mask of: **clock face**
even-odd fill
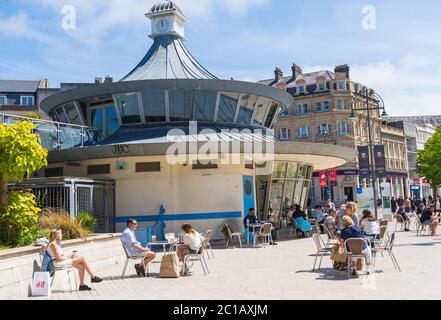
[[[157,22],[157,30],[162,33],[167,32],[169,29],[169,22],[167,20],[163,19],[162,19]]]

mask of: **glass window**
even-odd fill
[[[326,86],[325,85],[324,83],[320,83],[318,86],[318,91],[321,92],[325,91]]]
[[[289,129],[287,128],[281,128],[280,130],[280,134],[279,136],[281,140],[288,140],[290,136],[289,133]]]
[[[302,138],[309,137],[309,127],[307,126],[300,126],[298,130],[298,137]]]
[[[344,102],[344,110],[348,110],[348,101],[346,100],[342,101]]]
[[[220,94],[220,99],[218,115],[218,122],[223,122],[232,123],[234,120],[234,118],[238,101],[239,95],[239,93],[232,93],[224,92]]]
[[[81,120],[74,103],[70,103],[63,105],[63,106],[68,117],[70,121],[70,123],[80,125],[82,124]]]
[[[330,105],[329,101],[324,101],[323,106],[323,111],[329,111],[330,109]]]
[[[342,100],[337,100],[337,108],[340,110],[342,110],[343,106],[342,105]]]
[[[257,96],[256,96],[245,94],[241,96],[240,107],[238,116],[237,123],[242,124],[250,124],[254,109],[256,105],[257,100]]]
[[[284,191],[283,198],[282,209],[283,214],[287,214],[288,211],[292,204],[293,204],[292,201],[294,195],[295,181],[296,180],[285,180]]]
[[[318,112],[322,112],[322,104],[321,102],[317,102],[316,105],[315,109],[317,109],[314,111]]]
[[[264,97],[260,97],[258,103],[256,114],[254,122],[255,124],[262,125],[265,119],[264,118],[266,115],[270,107],[271,101],[270,99]]]
[[[308,181],[304,181],[303,184],[303,188],[301,198],[299,204],[303,207],[305,207],[307,199],[308,193],[309,195],[309,190],[310,182]],[[300,186],[302,182],[299,182]]]
[[[349,133],[349,128],[348,123],[344,122],[340,122],[339,126],[340,128],[340,133],[341,135],[345,135]]]
[[[309,105],[308,104],[304,104],[303,107],[303,112],[304,114],[308,114],[309,112]]]
[[[104,135],[104,129],[103,112],[103,108],[99,108],[95,109],[92,109],[91,112],[91,127],[97,129],[98,133],[98,139],[101,139]]]
[[[303,180],[299,181],[296,181],[295,186],[295,190],[293,198],[293,202],[296,204],[301,204],[301,197],[303,189]]]
[[[271,105],[271,108],[267,117],[265,121],[265,125],[264,126],[269,128],[270,127],[273,120],[276,114],[279,107],[279,105],[275,102],[273,101]]]
[[[141,93],[145,119],[146,122],[166,122],[165,103],[165,91],[145,91]]]
[[[0,96],[0,105],[4,105],[7,104],[7,97],[5,96]]]
[[[296,105],[295,114],[297,115],[301,115],[302,113],[302,106],[303,105],[300,104]]]
[[[338,83],[338,90],[345,90],[345,81],[343,80],[339,80]]]
[[[289,178],[297,178],[298,170],[298,163],[292,162],[288,162],[287,166],[287,170],[286,177]]]
[[[272,180],[272,182],[269,200],[269,211],[273,216],[274,218],[279,219],[281,213],[281,209],[283,193],[283,180]]]
[[[123,124],[139,123],[141,120],[139,109],[138,98],[137,93],[128,93],[126,94],[120,94],[116,96],[116,100],[120,111]]]
[[[105,123],[106,137],[108,137],[115,133],[119,127],[119,125],[116,110],[114,104],[110,106],[106,107],[106,119]]]
[[[202,121],[214,121],[215,103],[216,105],[217,92],[213,91],[208,91],[194,90],[193,111],[193,120]]]
[[[298,89],[298,93],[300,94],[304,94],[305,92],[305,87],[303,86],[299,86],[297,87]]]
[[[66,115],[62,106],[61,106],[59,107],[55,110],[55,111],[60,122],[67,123],[69,123],[69,120]]]
[[[170,106],[170,121],[187,121],[191,120],[192,112],[192,91],[186,90],[178,90],[169,92]]]
[[[34,97],[32,96],[21,96],[20,99],[20,103],[21,105],[30,106],[34,105]]]
[[[332,134],[332,126],[329,124],[321,124],[318,128],[318,132],[316,132],[320,135]]]
[[[274,163],[273,176],[274,177],[281,178],[285,178],[286,172],[286,162],[277,161]]]

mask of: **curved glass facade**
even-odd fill
[[[55,121],[80,125],[86,125],[96,128],[100,139],[108,137],[116,131],[120,125],[148,123],[162,123],[196,121],[202,121],[225,124],[235,124],[271,127],[280,108],[277,102],[267,97],[237,92],[230,92],[192,89],[184,90],[178,89],[174,90],[152,90],[117,94],[101,97],[100,100],[93,98],[77,101],[73,101],[54,108],[51,115]],[[101,110],[95,106],[100,103],[108,104],[107,108]]]
[[[268,220],[268,214],[271,214],[273,218],[281,223],[286,216],[289,209],[293,204],[297,204],[304,208],[306,207],[306,203],[311,185],[311,181],[313,172],[313,165],[287,161],[274,161],[272,176],[262,177],[256,176],[257,190],[257,194],[258,214],[260,219],[264,220]]]

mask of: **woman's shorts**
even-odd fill
[[[432,220],[427,220],[422,223],[424,225],[432,225]]]
[[[53,262],[55,268],[61,268],[68,267],[72,267],[72,259],[67,259],[60,262],[56,261]]]

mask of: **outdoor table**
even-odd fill
[[[162,246],[164,254],[166,253],[166,247],[167,245],[174,246],[176,244],[176,240],[175,242],[161,241],[157,241],[155,242],[151,242],[146,245],[149,246]]]
[[[256,228],[259,228],[260,231],[260,228],[264,225],[262,224],[256,223],[258,224],[249,224],[248,227],[248,231],[250,227],[251,228],[253,229],[252,234],[253,232],[253,247],[257,246],[256,245],[256,235],[255,237],[256,232]],[[247,244],[249,244],[249,237],[247,237]]]

